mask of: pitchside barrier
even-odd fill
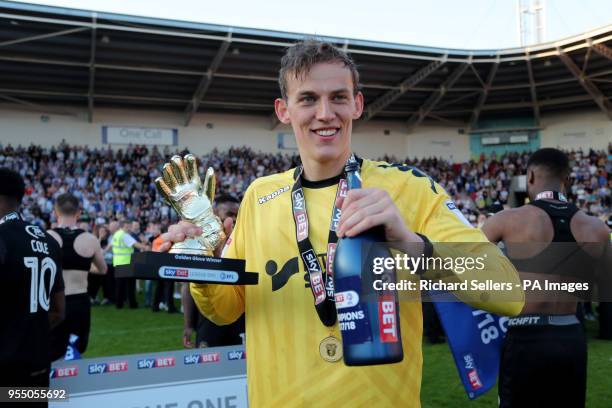
[[[226,347],[206,348],[86,359],[67,361],[59,361],[53,364],[51,372],[50,389],[65,389],[69,397],[69,401],[49,402],[49,408],[70,408],[74,407],[101,408],[232,408],[247,407],[246,356],[244,346],[230,346]]]

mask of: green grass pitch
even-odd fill
[[[92,311],[92,326],[88,351],[82,356],[85,358],[175,350],[182,348],[182,314],[170,314],[163,312],[154,313],[149,309],[140,308],[133,310],[128,309],[118,310],[112,306],[93,306]],[[469,401],[460,382],[447,344],[431,345],[423,344],[424,364],[421,394],[422,408],[455,407],[498,407],[496,389],[473,401]],[[608,408],[612,399],[612,341],[596,340],[596,325],[588,321],[588,355],[587,406],[594,408]],[[138,301],[143,304],[142,297]]]

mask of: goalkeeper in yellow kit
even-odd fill
[[[257,179],[246,191],[233,231],[230,219],[224,224],[228,237],[221,256],[246,260],[246,270],[259,272],[259,284],[251,287],[191,284],[191,292],[200,312],[219,325],[233,323],[244,311],[246,318],[247,371],[249,402],[253,407],[338,406],[420,407],[422,319],[420,302],[400,302],[400,321],[404,353],[404,360],[397,364],[348,368],[341,362],[338,323],[330,327],[323,325],[316,312],[308,276],[302,263],[295,232],[307,234],[321,264],[325,267],[333,222],[332,210],[345,164],[352,153],[351,138],[353,121],[358,119],[363,111],[364,97],[359,90],[359,76],[355,65],[348,55],[330,44],[316,41],[305,41],[290,47],[282,59],[279,77],[281,97],[275,101],[276,114],[281,122],[292,125],[304,171],[289,170],[283,173]],[[356,235],[377,225],[384,226],[387,242],[424,243],[418,232],[433,242],[487,242],[484,235],[464,222],[441,187],[416,169],[363,159],[360,163],[363,189],[350,191],[341,207],[341,219],[334,232],[339,237]],[[494,268],[487,269],[488,278],[519,283],[515,269],[497,248],[487,254],[494,259]],[[163,237],[166,242],[161,250],[168,250],[171,244],[202,233],[200,229],[185,221],[173,226]],[[305,226],[294,221],[291,191],[298,178],[303,188],[307,219]],[[476,307],[503,315],[517,315],[521,310],[523,302],[490,302],[470,302]]]

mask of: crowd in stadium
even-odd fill
[[[139,221],[143,228],[152,222],[166,224],[174,217],[169,207],[163,204],[154,185],[154,179],[160,175],[160,168],[174,154],[185,154],[187,151],[172,151],[167,147],[160,151],[157,147],[131,146],[117,150],[92,148],[63,143],[50,148],[32,145],[28,147],[0,146],[0,166],[12,168],[20,173],[26,181],[26,194],[22,209],[27,220],[48,228],[54,221],[53,208],[54,198],[65,192],[72,192],[82,201],[83,221],[95,225],[103,225],[119,217]],[[464,163],[454,163],[438,158],[418,159],[387,157],[381,159],[390,162],[401,162],[420,168],[442,185],[473,225],[478,225],[486,213],[495,211],[508,203],[512,176],[524,174],[529,153],[509,153],[498,157],[494,154],[490,157]],[[283,171],[299,164],[299,155],[260,153],[246,146],[221,151],[215,149],[200,157],[201,175],[208,166],[214,167],[217,178],[217,194],[241,198],[249,184],[258,177]],[[569,199],[586,212],[603,218],[609,214],[611,206],[612,172],[612,144],[607,151],[569,151],[571,167]]]

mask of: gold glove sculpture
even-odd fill
[[[215,249],[226,238],[221,221],[213,212],[213,203],[215,192],[216,182],[213,169],[209,167],[206,173],[204,185],[202,185],[195,156],[189,154],[182,158],[178,156],[173,156],[170,162],[163,165],[162,177],[158,177],[155,181],[156,186],[164,198],[176,211],[183,220],[190,222],[202,228],[203,234],[194,238],[189,238],[180,243],[175,243],[170,250],[171,253],[179,253],[195,255],[205,255],[212,256]]]

